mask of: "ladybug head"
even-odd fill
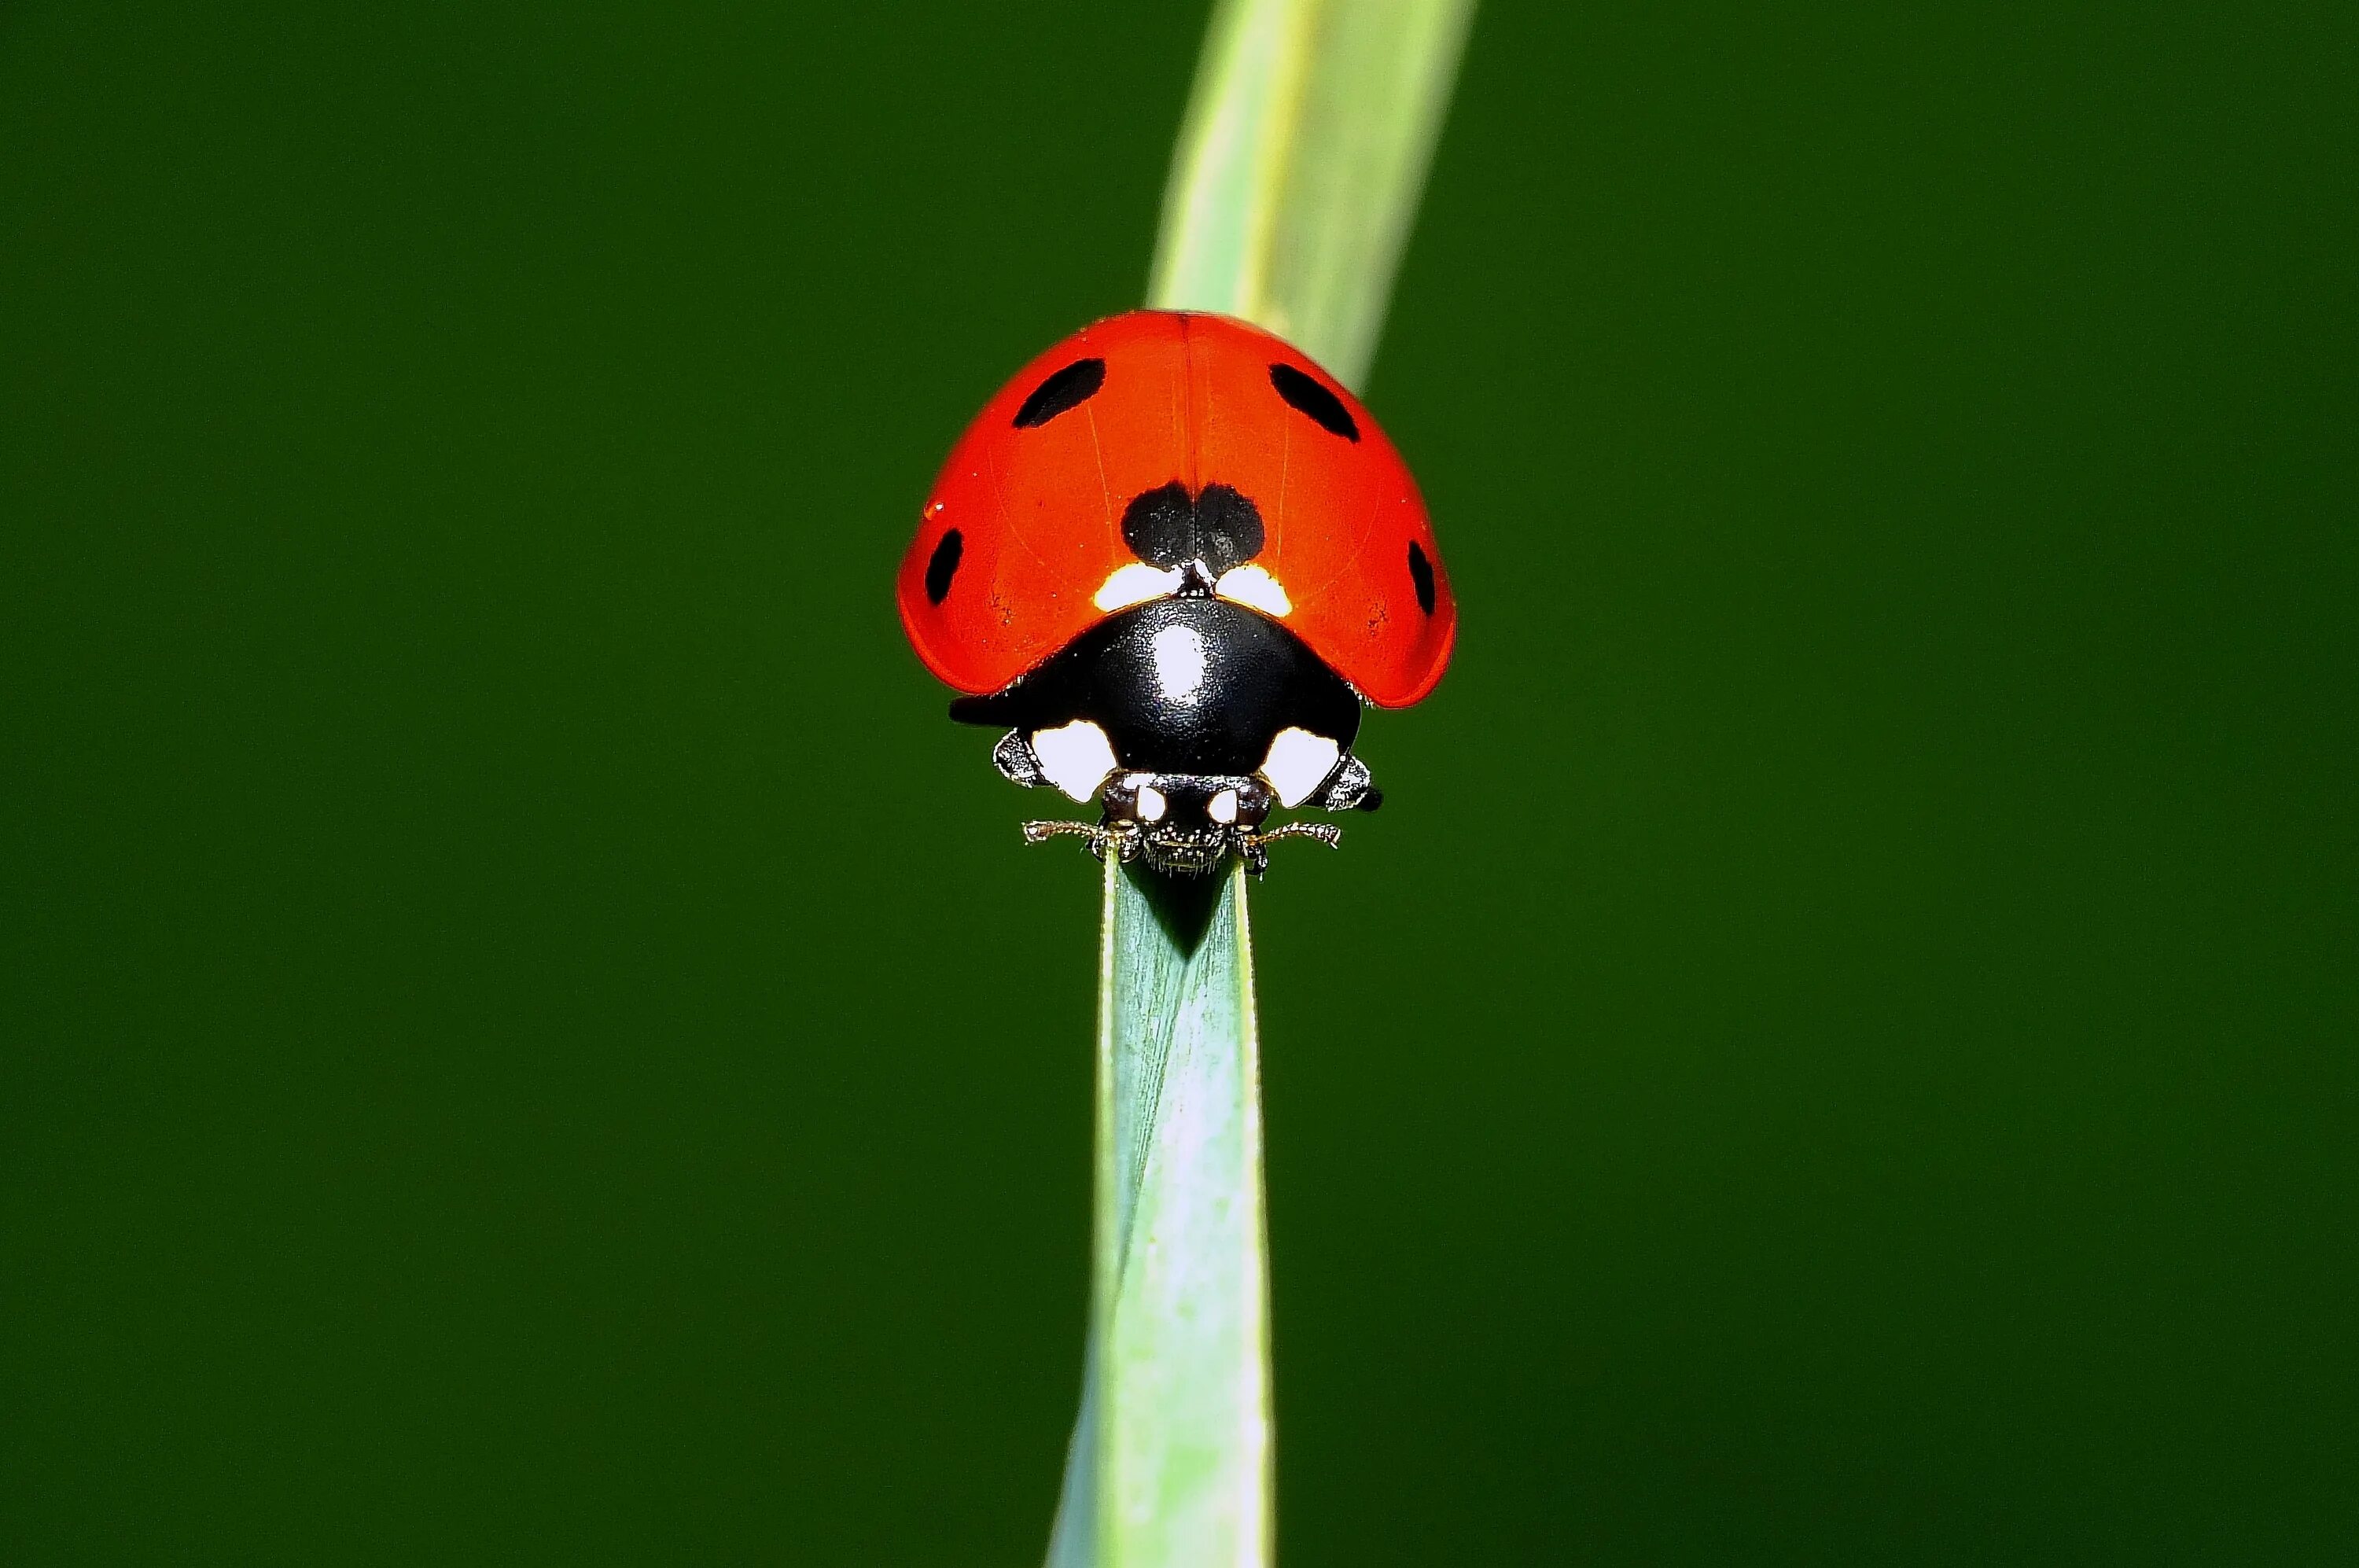
[[[1119,837],[1135,835],[1146,862],[1159,869],[1198,874],[1215,868],[1233,847],[1256,836],[1275,801],[1268,786],[1257,778],[1130,772],[1108,779],[1102,794],[1104,828]]]
[[[1065,834],[1085,837],[1090,851],[1103,859],[1111,853],[1125,863],[1141,860],[1154,870],[1196,877],[1217,870],[1233,851],[1256,877],[1266,868],[1269,844],[1301,837],[1335,848],[1341,831],[1332,825],[1297,822],[1263,832],[1263,824],[1277,800],[1271,787],[1260,777],[1130,772],[1108,778],[1103,790],[1103,821],[1096,825],[1064,820],[1027,822],[1023,831],[1027,841],[1037,844]],[[1373,810],[1376,792],[1365,789],[1365,805]]]

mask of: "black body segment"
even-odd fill
[[[1277,734],[1299,726],[1348,750],[1358,730],[1361,703],[1352,689],[1281,625],[1250,609],[1213,598],[1172,596],[1111,616],[1010,687],[988,696],[961,698],[951,705],[951,717],[961,722],[1037,732],[1086,718],[1104,730],[1122,768],[1171,774],[1247,776],[1262,764]]]

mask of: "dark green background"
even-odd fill
[[[902,644],[887,582],[939,454],[1003,376],[1061,332],[1137,300],[1201,6],[15,5],[0,15],[0,1557],[11,1563],[1027,1563],[1041,1550],[1078,1380],[1084,1270],[1093,866],[1016,840],[1025,811]],[[1428,488],[1465,612],[1457,664],[1433,702],[1364,732],[1391,804],[1333,855],[1289,854],[1258,896],[1287,1563],[2332,1563],[2359,1552],[2354,851],[2353,10],[1650,7],[1641,19],[1503,0],[1485,6],[1370,395]]]

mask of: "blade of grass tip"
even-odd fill
[[[1245,872],[1234,863],[1220,876],[1175,879],[1108,862],[1104,874],[1096,1070],[1096,1162],[1092,1310],[1084,1387],[1048,1560],[1052,1568],[1264,1568],[1272,1552],[1271,1414],[1259,1064]],[[1352,387],[1364,382],[1472,13],[1472,0],[1222,0],[1213,15],[1168,191],[1148,303],[1230,313],[1279,332]]]
[[[1215,11],[1172,169],[1148,297],[1152,306],[1219,311],[1254,321],[1288,340],[1355,390],[1364,384],[1473,13],[1473,0],[1225,0]]]

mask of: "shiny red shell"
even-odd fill
[[[1455,637],[1455,606],[1421,496],[1402,458],[1356,398],[1283,340],[1231,318],[1141,310],[1093,324],[1038,356],[985,406],[951,452],[928,499],[897,582],[900,617],[921,659],[943,681],[971,695],[1000,691],[1109,615],[1094,602],[1112,572],[1136,561],[1119,523],[1132,498],[1177,481],[1193,496],[1209,485],[1227,485],[1253,501],[1265,524],[1264,548],[1251,560],[1279,583],[1291,607],[1276,618],[1375,705],[1399,708],[1421,700],[1441,678]],[[1045,379],[1080,359],[1103,359],[1105,376],[1097,392],[1035,428],[1016,428],[1016,414]],[[1272,375],[1279,365],[1310,377],[1339,401],[1358,438],[1346,440],[1279,395]]]

